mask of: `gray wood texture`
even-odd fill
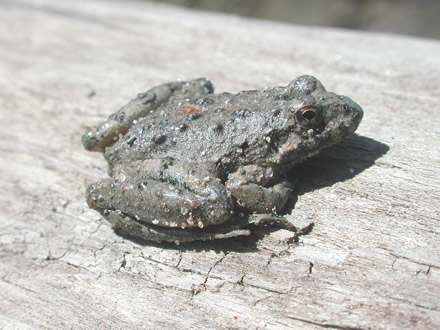
[[[1,0],[0,5],[0,119],[0,328],[156,328],[160,327],[331,328],[440,328],[440,240],[439,236],[440,202],[440,112],[440,45],[438,41],[290,25],[187,10],[143,2],[119,1]],[[365,108],[365,115],[357,134],[288,173],[299,178],[289,220],[301,226],[313,221],[317,224],[309,235],[301,236],[297,245],[284,243],[293,233],[267,228],[255,229],[253,237],[182,245],[139,244],[115,234],[104,219],[85,205],[84,192],[87,185],[105,176],[107,166],[101,154],[85,152],[79,140],[82,133],[132,98],[137,93],[162,82],[206,76],[214,82],[217,91],[232,91],[285,84],[302,73],[316,75],[329,90],[350,96]]]

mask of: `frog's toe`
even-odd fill
[[[112,181],[108,180],[97,182],[89,185],[86,191],[86,200],[89,207],[98,211],[102,213],[106,208],[107,204],[106,200],[104,196],[106,196],[106,192],[110,192]]]

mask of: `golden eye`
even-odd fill
[[[304,106],[296,111],[294,115],[295,117],[296,122],[301,126],[305,128],[312,128],[316,126],[316,125],[320,123],[322,116],[321,110],[318,108],[314,106]]]

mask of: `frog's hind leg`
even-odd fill
[[[87,190],[87,201],[90,207],[98,211],[113,225],[114,229],[121,230],[131,236],[151,241],[185,242],[197,240],[209,240],[241,236],[250,234],[249,230],[240,228],[248,224],[232,225],[226,220],[231,217],[232,205],[229,200],[224,198],[229,196],[218,196],[222,191],[211,193],[211,201],[200,199],[197,194],[174,187],[169,183],[145,177],[139,180],[127,178],[123,182],[110,180],[102,181],[91,185]],[[204,220],[215,215],[219,224],[211,226]]]
[[[143,235],[144,239],[164,240],[168,241],[223,238],[248,234],[248,231],[234,231],[235,227],[230,222],[234,212],[234,205],[226,187],[207,170],[199,168],[193,164],[167,159],[148,159],[143,161],[133,162],[129,168],[114,168],[114,179],[105,180],[91,185],[87,190],[86,196],[89,206],[107,217],[112,216],[112,221],[120,227],[128,227],[133,229],[138,236]],[[118,218],[115,214],[123,217]]]
[[[82,142],[86,150],[103,152],[105,148],[112,145],[118,138],[119,134],[124,135],[128,130],[135,120],[153,113],[162,104],[168,101],[172,96],[189,98],[213,92],[213,85],[207,78],[199,78],[189,81],[179,81],[167,83],[154,87],[145,92],[138,94],[136,98],[132,100],[118,111],[113,114],[105,121],[91,129],[82,136]]]

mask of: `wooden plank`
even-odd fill
[[[145,2],[119,1],[18,1],[0,1],[0,17],[4,27],[0,35],[0,116],[3,128],[0,132],[0,297],[0,327],[87,328],[190,327],[286,327],[435,328],[440,326],[440,263],[438,222],[440,214],[439,100],[440,44],[436,41],[397,36],[305,27],[191,11]],[[81,134],[141,91],[156,84],[182,78],[209,77],[221,92],[286,84],[300,74],[315,74],[329,90],[350,96],[364,107],[365,116],[357,135],[328,150],[288,174],[300,177],[290,219],[301,226],[312,220],[317,224],[311,234],[301,237],[299,244],[288,246],[283,241],[292,234],[283,230],[257,229],[251,238],[181,245],[141,245],[115,235],[107,223],[84,203],[85,186],[105,176],[106,165],[101,155],[84,152],[80,142]]]

